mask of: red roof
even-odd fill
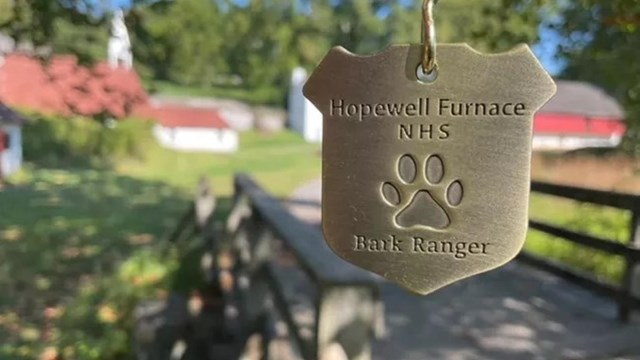
[[[174,128],[184,127],[185,128],[209,128],[222,129],[229,128],[227,123],[216,110],[210,109],[194,108],[174,105],[174,106],[163,105],[159,107],[151,109],[149,115],[157,120],[159,124],[165,127]]]

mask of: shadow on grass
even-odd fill
[[[191,199],[191,194],[159,182],[144,181],[99,170],[72,169],[68,170],[40,169],[34,171],[28,184],[8,187],[0,191],[0,290],[0,356],[12,344],[41,344],[48,336],[45,327],[47,310],[70,302],[84,284],[91,284],[109,276],[131,253],[148,248],[159,242],[164,241]]]

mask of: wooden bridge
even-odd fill
[[[291,201],[284,202],[271,196],[245,174],[235,177],[235,194],[225,224],[218,227],[212,219],[214,198],[204,185],[193,207],[186,213],[172,239],[177,242],[191,234],[202,234],[210,253],[204,263],[215,299],[208,302],[219,304],[204,331],[193,331],[201,321],[186,315],[180,320],[164,321],[173,325],[170,337],[161,337],[157,326],[139,339],[141,358],[154,359],[163,357],[152,351],[152,343],[162,343],[173,358],[254,359],[481,359],[640,359],[640,323],[634,322],[635,310],[640,310],[640,236],[639,231],[640,197],[539,183],[532,184],[532,191],[589,203],[627,210],[631,213],[631,237],[626,245],[574,232],[533,220],[530,227],[583,246],[623,257],[627,263],[624,279],[620,285],[605,283],[560,264],[524,252],[516,261],[498,270],[462,281],[426,297],[414,296],[374,275],[354,267],[334,255],[325,243],[319,228],[319,187],[317,183],[301,189]],[[154,316],[143,307],[139,314],[138,329],[148,327]]]

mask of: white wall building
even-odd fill
[[[205,109],[198,109],[182,107],[161,107],[155,109],[157,123],[153,129],[153,134],[161,146],[174,150],[192,152],[229,153],[233,153],[238,150],[239,142],[238,132],[232,129],[228,125],[219,115],[216,111]]]
[[[0,178],[8,176],[19,170],[22,165],[23,158],[22,151],[22,131],[21,127],[25,120],[17,114],[4,105],[0,104]]]
[[[156,140],[164,147],[179,151],[200,152],[223,153],[233,153],[237,151],[238,147],[238,136],[236,132],[230,129],[197,128],[183,127],[167,127],[157,124],[153,130]]]
[[[307,71],[302,68],[296,68],[292,73],[290,90],[288,104],[289,102],[289,125],[291,129],[301,134],[307,142],[318,143],[322,141],[323,133],[323,118],[321,112],[308,100],[303,96],[303,87],[308,77]]]

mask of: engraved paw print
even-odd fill
[[[461,204],[463,199],[463,187],[460,180],[454,180],[448,183],[444,181],[446,177],[445,165],[442,158],[438,155],[431,155],[420,165],[412,155],[404,155],[398,160],[397,169],[398,178],[403,184],[399,186],[387,181],[381,187],[382,198],[390,205],[399,209],[395,217],[395,223],[402,228],[425,227],[440,230],[447,228],[452,222],[447,211]]]

